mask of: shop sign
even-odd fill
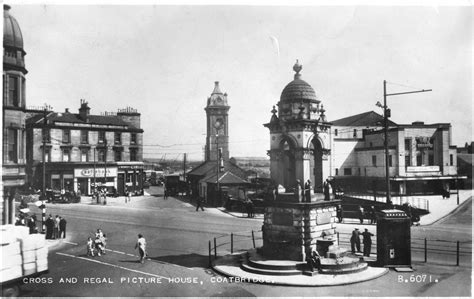
[[[121,165],[117,167],[122,170],[125,169],[142,169],[145,167],[142,165]]]
[[[74,169],[74,176],[77,178],[93,178],[94,176],[94,168],[76,168],[78,169]],[[104,168],[96,168],[95,171],[95,177],[104,177],[105,175],[108,177],[116,177],[117,175],[117,168],[106,168],[107,172],[106,173]]]
[[[431,138],[427,137],[416,137],[417,148],[433,148],[433,144]]]

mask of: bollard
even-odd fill
[[[233,233],[231,233],[231,254],[233,254]]]
[[[461,242],[457,241],[457,250],[456,254],[457,252],[456,257],[456,266],[459,266],[459,261],[460,247],[460,243]]]
[[[256,246],[255,243],[254,232],[252,229],[252,234],[253,248],[257,247]]]
[[[216,243],[216,238],[214,238],[214,255],[216,260],[217,258],[217,251],[216,246],[217,248]]]
[[[211,242],[210,239],[208,243],[209,245],[209,266],[211,269],[212,265],[212,251],[211,246]]]
[[[424,261],[426,264],[427,260],[427,240],[425,237],[424,242]]]
[[[429,213],[429,200],[427,200],[426,204],[427,202],[427,210]]]
[[[340,236],[338,231],[337,234],[337,244],[340,245]]]

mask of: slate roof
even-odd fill
[[[369,111],[363,113],[347,117],[332,121],[333,126],[359,126],[363,127],[372,126],[383,126],[384,117],[381,115],[373,111]],[[390,120],[388,120],[388,126],[397,126],[397,124]]]
[[[249,182],[245,180],[241,178],[240,178],[231,172],[227,171],[219,174],[219,184],[226,185],[230,185],[237,184],[239,185],[244,184]],[[217,174],[216,173],[212,173],[199,181],[201,182],[212,183],[216,183],[217,178]]]
[[[206,161],[201,164],[188,173],[186,174],[189,176],[193,176],[204,177],[204,178],[212,174],[216,175],[215,174],[217,170],[217,162],[215,161]],[[246,174],[245,170],[244,170],[235,164],[234,164],[229,161],[224,161],[224,172],[230,172],[241,179],[244,180],[246,179]]]
[[[61,113],[53,112],[47,116],[49,122],[80,123],[94,124],[101,125],[111,125],[128,127],[130,129],[139,129],[128,123],[124,121],[118,116],[114,115],[110,116],[96,115],[89,115],[87,122],[80,118],[79,114],[67,113]],[[37,114],[27,119],[27,124],[32,124],[37,123],[43,119],[43,114]]]

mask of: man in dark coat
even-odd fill
[[[53,220],[51,213],[48,218],[45,222],[46,230],[46,239],[53,239],[53,234],[55,223],[54,218]]]
[[[67,222],[64,218],[60,217],[59,226],[59,238],[66,238],[66,226]]]
[[[36,222],[36,216],[34,215],[32,215],[29,220],[27,224],[29,228],[29,232],[30,234],[34,234],[37,233]]]
[[[342,223],[343,219],[342,213],[343,213],[342,205],[338,205],[336,211],[337,216],[339,224],[340,223]]]
[[[360,249],[360,233],[358,229],[359,228],[355,228],[353,232],[350,240],[351,246],[351,251],[354,255],[356,251],[355,251],[357,248],[357,252],[361,252]]]
[[[375,224],[376,222],[376,214],[375,207],[373,206],[371,206],[369,211],[370,217],[370,224]]]
[[[311,181],[308,179],[305,184],[304,186],[304,190],[305,198],[304,197],[305,202],[311,202],[311,191],[312,187],[311,185]]]
[[[200,197],[198,197],[197,200],[196,210],[197,212],[199,208],[203,209],[201,210],[204,211],[203,204],[203,199]]]
[[[358,214],[360,222],[360,224],[363,224],[364,216],[364,208],[361,206],[359,206],[358,209]]]
[[[363,244],[364,246],[363,251],[363,255],[367,257],[369,257],[370,256],[372,240],[371,239],[372,236],[374,236],[372,233],[368,232],[368,229],[364,229],[366,230],[362,233],[363,239]]]

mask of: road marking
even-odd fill
[[[74,245],[78,245],[78,243],[71,242],[67,241],[62,241],[65,243]]]
[[[158,275],[141,271],[127,268],[120,266],[104,262],[92,259],[81,257],[63,253],[57,252],[58,255],[61,255],[74,258],[80,259],[105,265],[121,269],[126,270],[137,273],[147,275],[152,276],[163,279],[171,280],[171,278]]]

